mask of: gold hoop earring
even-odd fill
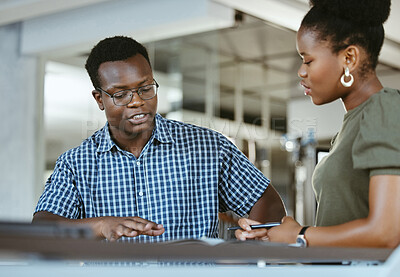
[[[354,81],[354,78],[352,74],[351,75],[348,67],[346,67],[343,75],[342,75],[340,80],[342,85],[345,87],[351,87]],[[350,77],[350,80],[347,82],[345,81],[345,77]]]

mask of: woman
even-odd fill
[[[390,9],[390,0],[313,0],[311,4],[311,8],[304,18],[297,35],[297,49],[303,61],[298,73],[306,95],[310,96],[314,104],[321,105],[341,98],[346,110],[342,128],[332,143],[330,154],[316,167],[313,177],[313,185],[318,203],[318,207],[315,227],[300,226],[292,217],[283,217],[281,225],[270,229],[251,229],[249,225],[260,223],[243,218],[238,221],[243,230],[237,230],[235,234],[239,240],[254,239],[268,240],[273,242],[300,243],[304,246],[382,247],[395,248],[400,242],[400,91],[383,87],[376,75],[375,69],[384,37],[383,24],[389,15]]]

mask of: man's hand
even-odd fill
[[[122,237],[135,237],[139,235],[158,236],[164,233],[165,229],[161,224],[157,224],[148,220],[138,217],[100,217],[98,222],[93,225],[96,236],[101,238],[105,238],[111,241],[117,240]]]
[[[163,234],[165,230],[163,226],[148,220],[138,217],[102,217],[79,219],[69,219],[44,211],[40,211],[35,214],[31,223],[50,222],[48,221],[56,222],[60,222],[78,224],[83,224],[91,226],[96,237],[100,239],[106,239],[110,241],[115,241],[122,237],[135,237],[140,235],[157,236]]]
[[[247,239],[252,239],[268,241],[268,233],[266,228],[252,229],[251,229],[250,225],[262,224],[259,222],[251,219],[245,218],[240,218],[238,221],[239,226],[242,228],[235,231],[235,235],[238,240],[244,241]]]

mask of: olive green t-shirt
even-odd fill
[[[368,216],[369,208],[369,180],[372,175],[400,175],[400,91],[388,88],[384,88],[360,105],[345,114],[341,130],[332,141],[330,153],[316,166],[313,177],[313,185],[318,205],[316,220],[316,226],[327,226],[339,224]]]

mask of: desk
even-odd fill
[[[332,248],[324,247],[294,248],[287,245],[252,241],[243,242],[237,241],[231,241],[213,245],[198,241],[189,240],[151,244],[125,243],[112,243],[91,239],[66,237],[62,238],[36,235],[6,234],[2,233],[0,237],[0,276],[41,276],[83,276],[88,277],[113,276],[129,274],[152,276],[158,275],[179,277],[214,276],[264,276],[268,274],[283,276],[364,276],[388,276],[391,271],[400,259],[392,259],[390,268],[386,263],[391,256],[393,251],[388,249]],[[400,249],[396,255],[400,258]]]
[[[88,239],[26,237],[2,235],[0,239],[0,276],[20,276],[51,276],[114,276],[124,274],[143,274],[147,276],[188,276],[192,277],[201,276],[240,276],[274,274],[281,276],[322,276],[378,276],[382,271],[385,261],[393,251],[385,249],[325,248],[327,247],[295,248],[280,244],[257,242],[236,242],[222,243],[214,246],[198,241],[182,241],[171,243],[143,244],[125,243],[110,243]],[[351,262],[359,265],[346,265]],[[181,266],[175,264],[180,262]],[[313,265],[304,263],[315,263]]]
[[[379,266],[372,267],[363,265],[357,266],[320,266],[316,265],[312,266],[270,266],[262,268],[247,266],[234,266],[202,267],[177,267],[173,266],[167,267],[138,267],[140,266],[124,267],[99,266],[93,267],[85,267],[47,262],[37,264],[21,266],[0,266],[0,276],[15,277],[41,277],[50,276],[54,277],[61,276],[86,277],[134,276],[138,276],[187,277],[230,277],[265,276],[294,277],[305,276],[310,277],[314,276],[333,277],[345,277],[347,276],[356,277],[360,276],[365,277],[372,277],[381,276],[383,268]]]

